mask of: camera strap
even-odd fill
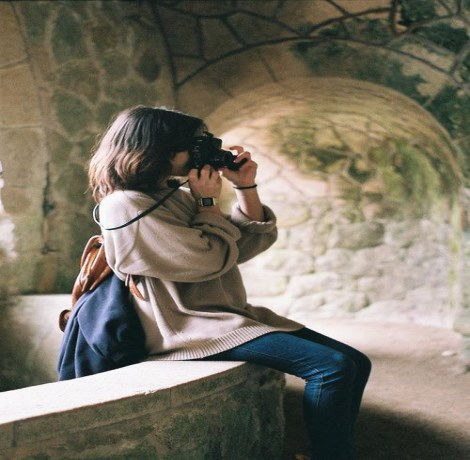
[[[159,206],[168,198],[181,186],[185,184],[188,180],[182,183],[181,183],[162,198],[155,204],[145,210],[129,221],[121,225],[114,227],[108,228],[104,227],[99,221],[98,216],[99,203],[94,207],[92,215],[95,222],[104,230],[114,230],[118,229],[123,228],[135,222],[141,218],[148,214],[154,210]]]

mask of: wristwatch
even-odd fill
[[[218,199],[214,197],[201,197],[197,199],[197,204],[200,206],[207,207],[216,205],[218,203]]]

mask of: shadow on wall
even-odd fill
[[[33,295],[12,297],[1,306],[0,334],[0,391],[5,391],[57,381],[56,363],[63,334],[58,327],[58,319],[60,311],[70,306],[71,302],[69,295]]]

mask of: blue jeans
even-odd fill
[[[299,330],[286,332],[278,331],[268,333],[233,348],[201,359],[208,360],[247,361],[266,366],[304,379],[306,383],[303,398],[303,410],[305,425],[310,439],[312,460],[352,460],[357,458],[354,441],[354,426],[359,410],[364,389],[371,370],[371,362],[368,357],[357,349],[305,327]]]

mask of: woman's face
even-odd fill
[[[184,150],[186,151],[177,152],[172,160],[170,160],[172,167],[171,175],[178,176],[187,176],[191,168],[189,162],[190,164],[190,159],[189,150]]]

